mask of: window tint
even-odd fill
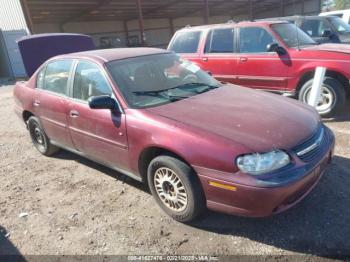
[[[78,66],[77,66],[74,79],[73,90],[73,98],[81,100],[86,101],[92,96],[107,95],[111,95],[112,93],[111,89],[107,81],[97,65],[87,62],[79,62]]]
[[[205,52],[208,53],[233,53],[234,51],[234,29],[230,28],[232,29],[218,29],[211,31],[208,35],[205,48]]]
[[[314,37],[323,37],[325,29],[326,30],[331,30],[331,29],[323,20],[319,19],[306,19],[308,20],[304,20],[301,27],[303,31],[307,33],[309,36]]]
[[[195,31],[197,32],[181,32],[177,34],[175,39],[172,43],[169,49],[177,53],[196,53],[198,48],[199,41],[201,36],[201,32],[199,31]]]
[[[284,43],[290,47],[304,46],[307,45],[315,45],[316,43],[312,38],[294,24],[286,23],[280,23],[272,25],[272,29],[283,39]]]
[[[44,69],[40,69],[42,70],[38,73],[36,81],[36,87],[40,89],[43,89],[44,87],[44,83],[45,71],[46,67],[42,68]]]
[[[72,65],[72,61],[70,60],[62,60],[58,61],[55,61],[48,64],[45,71],[44,84],[43,89],[60,94],[66,95],[67,93],[68,81],[70,70]]]
[[[240,52],[243,53],[258,53],[267,52],[267,45],[276,42],[269,33],[265,30],[261,28],[253,27],[249,27],[245,28],[240,28]]]

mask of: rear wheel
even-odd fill
[[[316,108],[320,115],[324,117],[329,117],[334,115],[338,111],[345,105],[346,97],[345,90],[341,83],[336,79],[330,77],[326,77],[324,81],[322,88],[321,96]],[[307,104],[309,101],[311,90],[313,83],[313,78],[303,85],[299,93],[299,100]]]
[[[148,169],[148,183],[153,196],[162,209],[170,216],[174,219],[180,222],[189,222],[197,218],[205,209],[205,198],[199,181],[191,168],[185,163],[176,158],[169,156],[160,156],[152,160]]]
[[[38,151],[42,154],[46,156],[50,156],[57,152],[59,148],[51,144],[49,139],[45,133],[40,123],[39,119],[33,116],[29,118],[28,123],[28,127],[31,139],[33,144]]]

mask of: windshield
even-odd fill
[[[221,83],[216,80],[193,63],[182,59],[177,55],[172,53],[170,54],[161,54],[132,58],[120,61],[114,61],[107,64],[107,67],[118,86],[128,104],[132,108],[146,108],[174,102],[207,92],[213,89],[220,87]]]
[[[343,34],[349,34],[350,32],[350,26],[344,22],[341,18],[337,17],[329,17],[329,20],[330,22],[338,33]]]
[[[281,23],[277,24],[272,24],[272,29],[279,35],[288,47],[294,47],[310,45],[316,45],[317,43],[309,36],[303,31],[294,24],[290,23]]]

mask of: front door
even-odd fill
[[[212,30],[207,34],[205,47],[200,60],[199,64],[202,70],[206,71],[213,75],[217,80],[232,83],[236,83],[237,56],[235,52],[234,39],[235,32],[233,28],[224,28],[220,29],[216,29]]]
[[[91,62],[84,61],[80,61],[76,67],[73,84],[72,96],[73,98],[69,104],[69,110],[68,114],[69,124],[69,128],[75,148],[79,151],[99,162],[124,170],[128,170],[128,150],[125,115],[118,110],[96,109],[91,109],[88,104],[88,100],[91,96],[108,95],[114,97],[112,89],[102,69],[98,65]]]
[[[264,28],[256,27],[246,27],[244,28],[240,28],[239,33],[239,53],[237,76],[237,84],[248,87],[257,89],[274,90],[285,90],[288,79],[288,68],[291,66],[288,54],[281,56],[274,52],[267,52],[267,45],[277,41]]]

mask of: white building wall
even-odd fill
[[[24,15],[22,9],[21,5],[19,0],[0,0],[0,27],[3,31],[20,30],[26,30],[28,33],[28,30]]]

